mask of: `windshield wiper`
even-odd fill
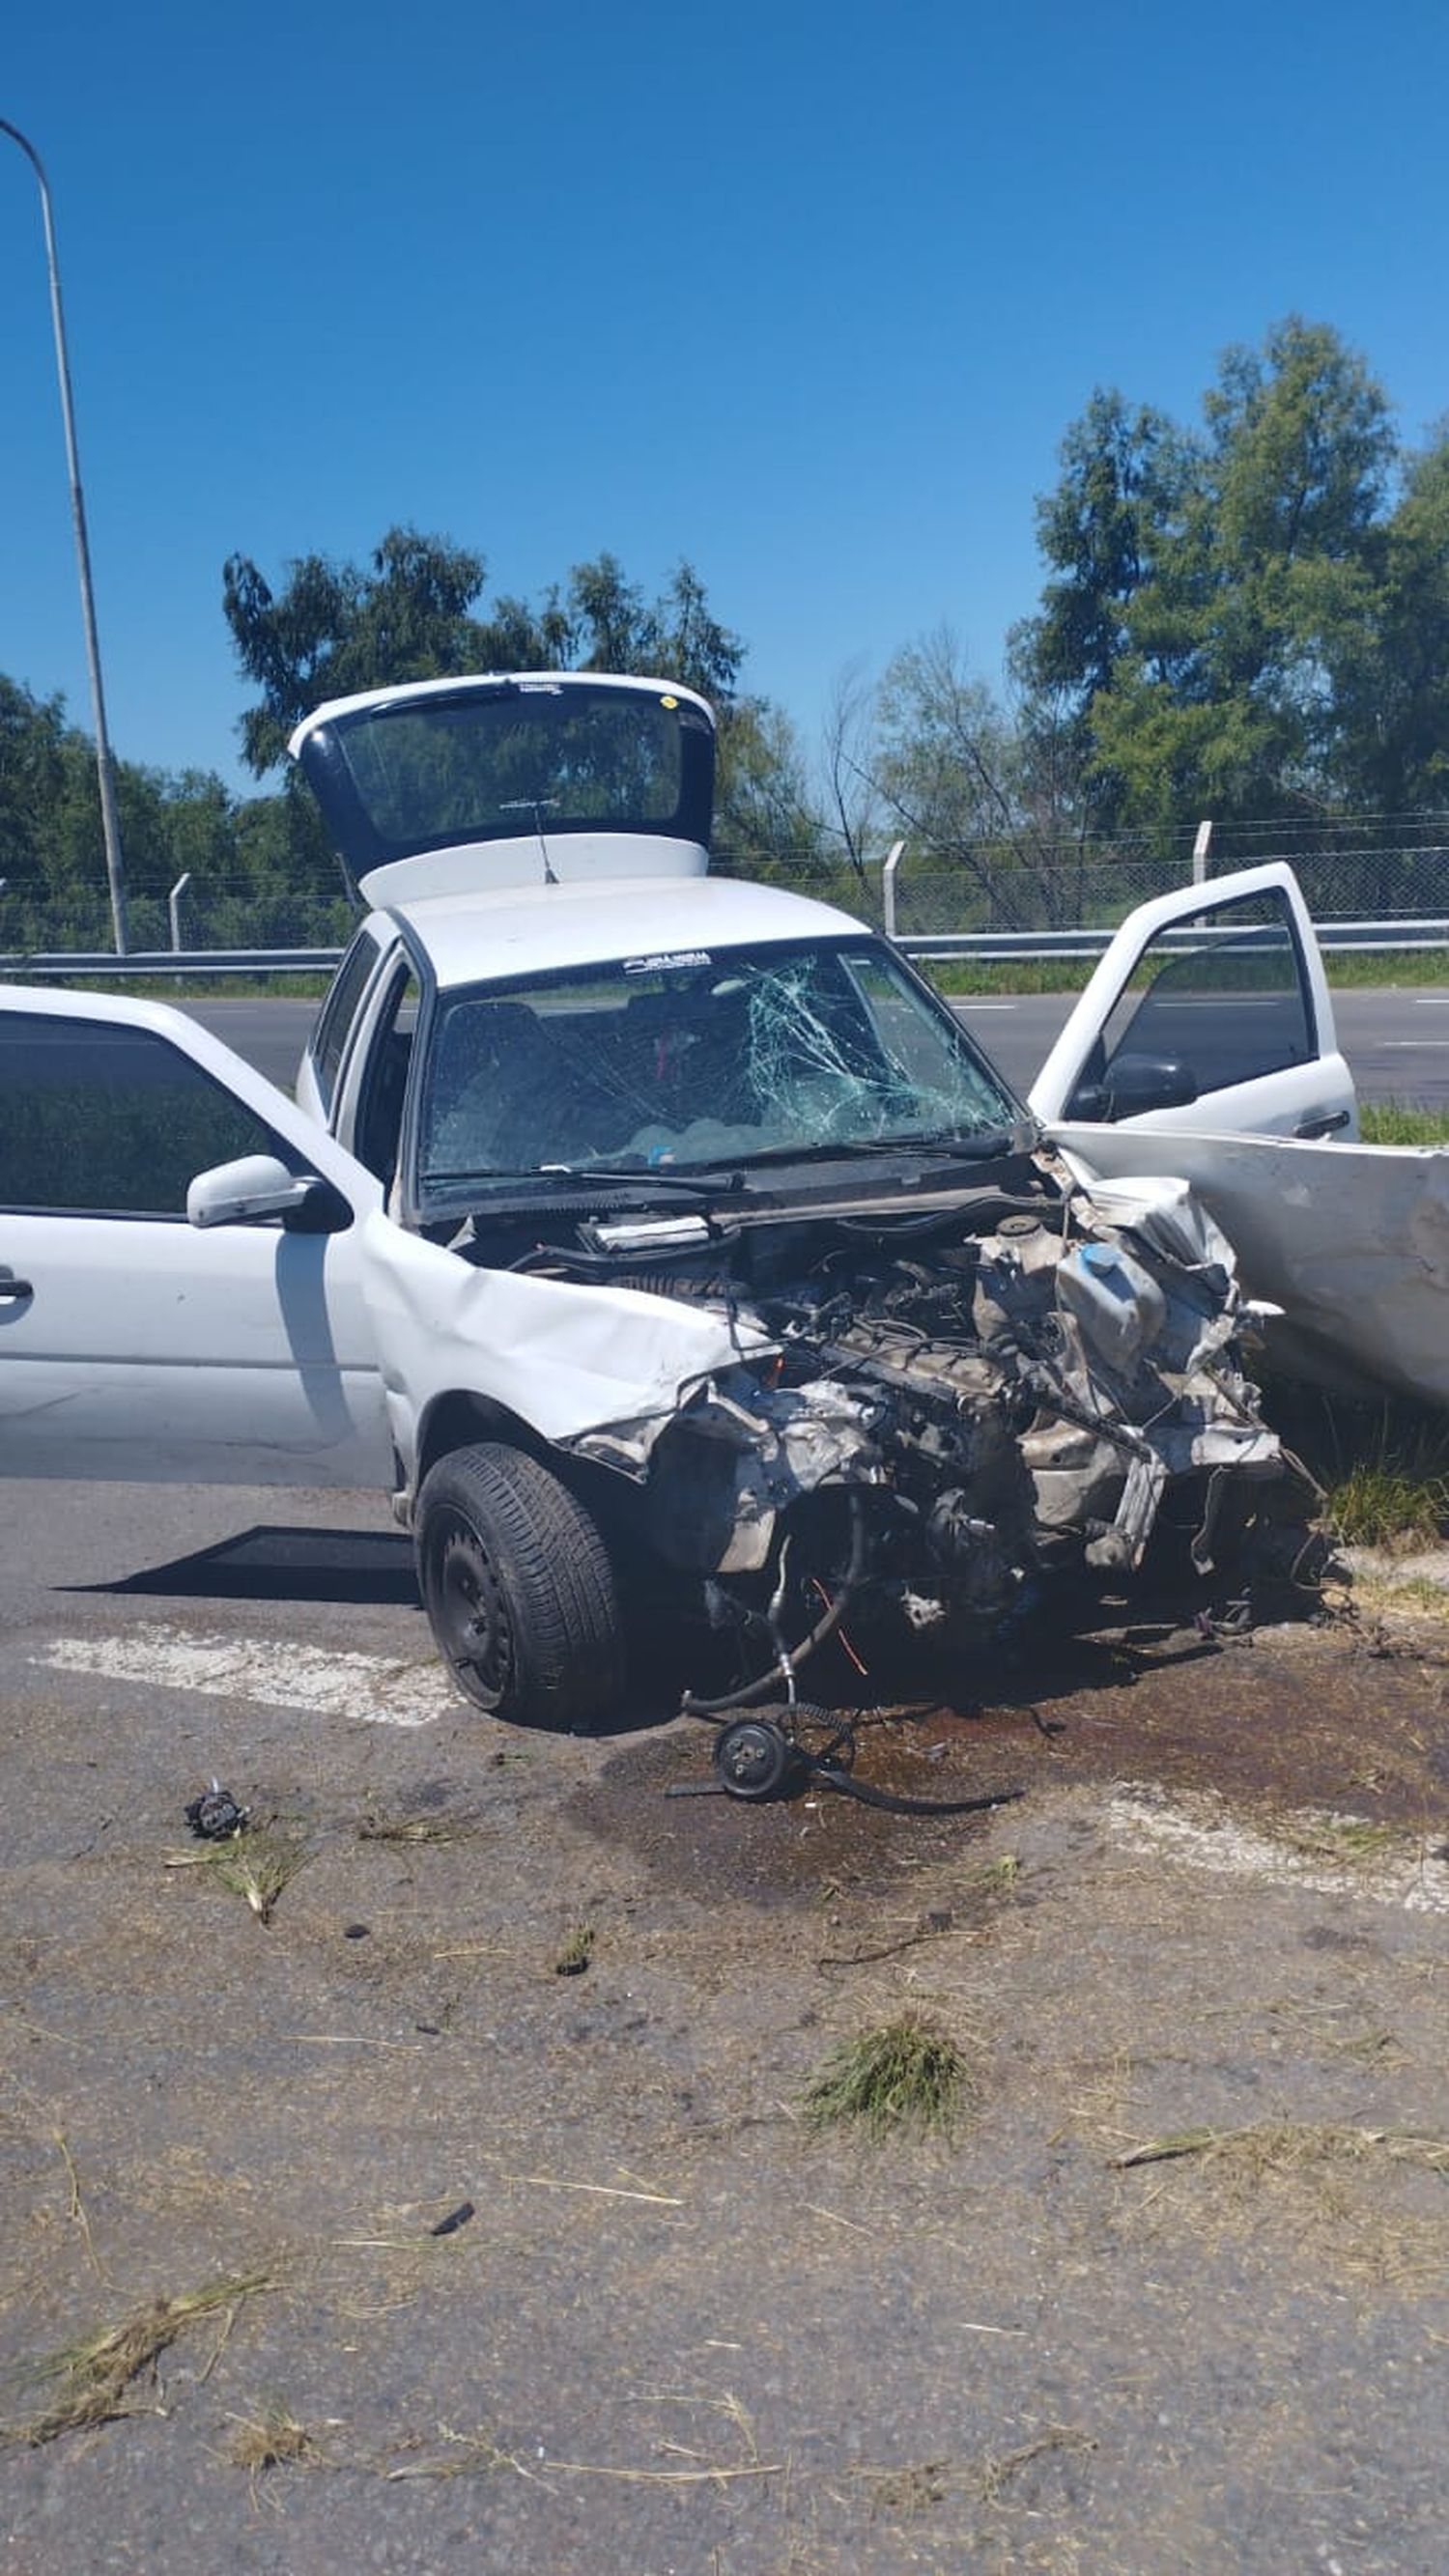
[[[585,1187],[597,1182],[620,1186],[629,1185],[681,1190],[695,1195],[711,1197],[742,1190],[745,1177],[740,1170],[687,1172],[671,1166],[641,1164],[637,1166],[554,1163],[538,1166],[536,1177],[565,1180]]]
[[[743,1188],[743,1174],[733,1170],[724,1175],[682,1172],[668,1167],[575,1164],[558,1162],[533,1167],[508,1169],[486,1166],[469,1170],[428,1173],[425,1185],[453,1196],[474,1184],[551,1185],[585,1192],[594,1187],[673,1190],[708,1199]]]

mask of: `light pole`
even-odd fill
[[[113,764],[107,731],[83,499],[79,469],[50,194],[41,160],[25,134],[1,116],[0,130],[16,142],[31,163],[39,186],[58,377],[66,448],[73,525],[95,733],[101,814],[116,955],[127,952],[124,878]]]

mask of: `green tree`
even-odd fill
[[[258,777],[275,768],[300,717],[326,698],[415,679],[485,671],[575,668],[671,677],[711,699],[720,725],[717,843],[747,866],[765,856],[801,867],[819,862],[819,830],[804,784],[803,761],[787,719],[764,700],[738,691],[745,645],[713,615],[702,579],[683,561],[652,600],[608,551],[578,565],[533,608],[521,599],[500,597],[488,618],[474,613],[485,583],[483,558],[442,539],[395,528],[384,537],[365,568],[310,555],[293,562],[278,593],[249,558],[234,555],[225,566],[223,602],[241,667],[261,692],[242,720],[244,755]]]
[[[1063,481],[1041,506],[1038,528],[1050,573],[1040,614],[1017,632],[1016,667],[1031,697],[1058,691],[1087,754],[1094,821],[1177,829],[1207,812],[1226,820],[1319,810],[1361,790],[1365,774],[1349,722],[1353,674],[1410,640],[1384,589],[1430,577],[1425,552],[1430,511],[1403,524],[1398,552],[1387,535],[1396,450],[1385,394],[1357,355],[1328,326],[1290,317],[1269,331],[1261,349],[1231,348],[1204,400],[1202,431],[1186,434],[1153,412],[1128,413],[1119,395],[1098,395],[1063,444]]]
[[[1061,480],[1037,505],[1037,543],[1049,570],[1038,613],[1015,630],[1012,640],[1013,667],[1028,694],[1055,697],[1071,717],[1085,719],[1095,694],[1112,686],[1120,657],[1130,646],[1128,610],[1180,529],[1182,514],[1200,465],[1200,449],[1162,413],[1147,406],[1131,409],[1119,391],[1099,389],[1061,443]]]
[[[489,667],[475,658],[481,631],[468,613],[484,584],[483,558],[438,539],[394,527],[374,550],[369,571],[311,554],[290,563],[285,588],[277,595],[252,560],[236,554],[223,567],[223,606],[243,672],[262,693],[242,719],[243,757],[257,776],[281,763],[292,728],[319,702],[375,686]]]
[[[1362,806],[1380,813],[1402,813],[1449,803],[1449,428],[1446,424],[1423,451],[1407,459],[1398,503],[1379,535],[1376,580],[1353,604],[1357,614],[1339,617],[1324,646],[1341,736],[1340,755],[1345,793]]]
[[[965,917],[999,929],[1058,923],[1078,917],[1079,762],[1045,699],[1030,711],[1005,705],[983,680],[970,674],[952,630],[942,627],[894,656],[875,694],[872,743],[851,765],[865,768],[893,826],[934,871],[961,877]]]

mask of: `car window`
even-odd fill
[[[342,1055],[359,1006],[380,953],[370,931],[360,929],[340,965],[316,1023],[309,1048],[323,1109],[330,1112]]]
[[[1176,1095],[1188,1099],[1314,1061],[1318,1050],[1296,932],[1285,893],[1276,888],[1212,908],[1196,920],[1177,923],[1148,942],[1133,978],[1109,1016],[1068,1105],[1068,1116],[1101,1120],[1128,1114],[1135,1098],[1125,1081],[1114,1095],[1114,1073],[1151,1065],[1181,1076]]]
[[[141,1027],[9,1011],[0,1016],[0,1204],[8,1209],[184,1219],[188,1184],[197,1173],[245,1154],[268,1153],[294,1159],[266,1123],[168,1039]]]
[[[396,1171],[403,1108],[420,997],[418,979],[412,970],[402,965],[394,975],[367,1045],[368,1057],[358,1108],[354,1145],[359,1160],[388,1188]]]

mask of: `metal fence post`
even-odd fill
[[[905,845],[903,839],[898,839],[892,845],[883,864],[882,877],[883,925],[886,938],[894,943],[897,937],[896,886],[897,873]]]
[[[186,871],[176,882],[168,894],[168,910],[172,951],[179,952],[182,944],[180,933],[180,899],[191,881],[191,871]]]

